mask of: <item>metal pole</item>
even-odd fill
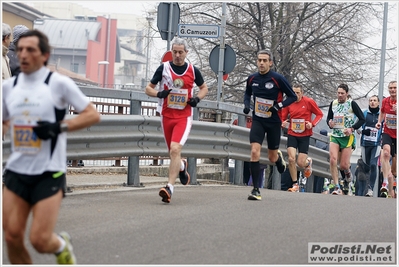
[[[168,30],[167,47],[167,51],[171,50],[170,49],[170,44],[172,37],[172,29],[173,13],[173,9],[174,3],[172,3],[174,2],[170,3],[169,8],[169,13]]]
[[[110,61],[109,58],[110,42],[111,24],[111,19],[109,14],[106,16],[107,20],[107,35],[106,52],[106,59],[104,59],[108,62]],[[105,70],[105,81],[103,87],[105,87],[106,83],[108,86],[108,64],[107,64],[104,66]],[[103,80],[104,82],[104,79]]]
[[[385,64],[386,44],[387,27],[388,11],[388,4],[386,1],[384,5],[383,28],[382,33],[381,56],[380,65],[379,84],[379,91],[378,95],[380,100],[380,105],[381,107],[383,97],[384,85],[384,80]]]
[[[100,85],[100,65],[98,62],[98,70],[97,81],[99,87]]]
[[[223,79],[224,65],[225,42],[225,37],[226,17],[226,3],[222,3],[222,11],[221,28],[220,43],[219,58],[218,75],[217,100],[219,106],[219,101],[221,101]]]
[[[150,62],[149,55],[150,37],[150,31],[152,18],[151,17],[147,17],[148,24],[147,41],[146,62],[145,79],[145,83],[148,83],[148,79],[149,63]]]

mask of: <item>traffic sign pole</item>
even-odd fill
[[[224,66],[225,45],[225,37],[226,17],[226,3],[222,3],[222,12],[221,27],[220,42],[219,63],[218,76],[217,97],[217,103],[219,106],[219,102],[222,98],[223,101],[223,90],[222,90]]]

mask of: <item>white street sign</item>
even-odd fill
[[[219,36],[219,26],[217,25],[210,25],[190,24],[179,24],[178,27],[178,33],[179,37],[187,37],[208,38],[218,38]]]

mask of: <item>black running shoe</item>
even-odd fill
[[[179,172],[179,176],[181,184],[185,185],[189,184],[190,180],[190,176],[187,170],[188,165],[187,161],[183,159],[182,162],[183,160],[184,166],[184,170]]]
[[[279,149],[278,152],[278,157],[279,157],[276,163],[275,162],[278,171],[280,174],[284,173],[286,169],[286,163],[284,159],[281,151]]]
[[[248,200],[261,200],[261,195],[259,189],[255,189],[255,187],[248,196]]]
[[[162,202],[169,203],[170,203],[171,198],[172,194],[170,188],[168,186],[164,186],[166,187],[160,189],[159,193],[159,196],[163,197],[162,198]]]
[[[349,189],[349,184],[345,179],[343,183],[342,191],[344,195],[348,195]]]

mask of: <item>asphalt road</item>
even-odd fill
[[[162,203],[158,193],[159,187],[134,188],[112,191],[85,191],[68,194],[63,201],[56,230],[60,231],[65,230],[71,234],[78,264],[121,264],[134,265],[149,264],[153,265],[164,264],[205,264],[247,265],[252,264],[308,264],[308,242],[396,242],[397,216],[397,208],[396,199],[337,196],[308,193],[292,193],[281,191],[261,189],[263,201],[248,201],[247,196],[250,191],[249,187],[229,185],[198,185],[194,186],[177,186],[170,204]],[[55,264],[55,256],[38,254],[28,243],[28,248],[35,264]],[[3,237],[3,265],[8,263]]]

